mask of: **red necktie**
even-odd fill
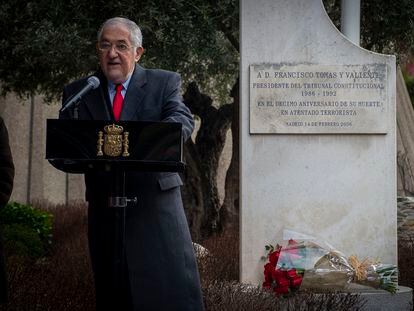
[[[118,121],[122,110],[123,100],[123,98],[121,92],[123,88],[123,85],[121,84],[117,84],[116,87],[116,91],[113,102],[113,112],[115,120]]]

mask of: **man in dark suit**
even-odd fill
[[[12,190],[13,186],[14,174],[14,166],[11,152],[9,144],[9,141],[7,129],[2,118],[0,116],[0,209],[4,207],[7,203],[10,197]],[[4,303],[7,302],[7,286],[5,269],[4,264],[3,250],[1,238],[2,239],[0,234],[0,303]]]
[[[178,173],[126,172],[126,197],[138,197],[138,204],[126,207],[125,232],[122,296],[117,298],[114,294],[115,279],[119,277],[111,273],[114,260],[115,236],[118,229],[116,223],[120,215],[116,208],[107,206],[111,190],[111,173],[95,171],[85,174],[86,196],[88,203],[89,235],[89,245],[95,281],[97,310],[203,310],[203,305],[198,272],[186,218],[183,210],[180,189],[182,182]],[[100,86],[83,96],[79,108],[79,119],[88,120],[123,120],[180,122],[183,127],[184,140],[189,138],[194,126],[192,115],[183,102],[180,94],[181,82],[178,74],[162,70],[145,69],[137,64],[143,53],[141,30],[135,23],[125,18],[113,18],[104,23],[98,33],[97,47],[101,69],[95,74],[100,79]],[[63,102],[86,86],[86,78],[68,84],[64,89]],[[72,112],[68,110],[59,116],[66,119],[72,117]]]

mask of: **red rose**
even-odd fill
[[[274,251],[269,254],[269,262],[275,267],[278,261],[280,254],[280,250],[278,249],[279,250]]]
[[[290,287],[286,286],[281,287],[279,286],[274,289],[275,293],[279,295],[282,294],[288,294],[289,292],[289,288]]]
[[[300,286],[302,282],[302,278],[303,280],[302,276],[298,275],[297,276],[291,279],[291,286],[297,288],[295,287],[300,287]]]
[[[276,279],[276,280],[278,287],[288,287],[289,289],[290,281],[288,279],[283,277],[283,278]]]
[[[271,282],[273,278],[272,277],[273,271],[274,273],[275,267],[271,265],[273,264],[268,263],[264,266],[264,270],[265,282]]]
[[[297,276],[297,272],[296,269],[292,268],[294,269],[290,269],[287,271],[287,275],[289,278],[293,278]]]
[[[284,272],[278,269],[274,269],[272,272],[272,278],[277,281],[281,279],[285,279],[286,278]]]
[[[263,282],[262,287],[267,289],[271,289],[271,283],[269,282],[265,282],[267,281]]]

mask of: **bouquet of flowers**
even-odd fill
[[[293,265],[286,266],[285,264],[280,265],[281,260],[279,261],[282,251],[282,247],[278,244],[276,248],[271,245],[267,245],[265,250],[269,251],[268,256],[268,261],[264,267],[264,278],[263,287],[269,289],[273,290],[277,294],[287,294],[293,291],[298,290],[302,282],[303,277],[304,269],[297,267],[293,267]],[[292,260],[299,259],[300,257],[294,249],[283,249],[283,256],[287,258],[286,253],[287,252]]]
[[[303,241],[296,241],[291,239],[285,247],[278,245],[274,248],[271,244],[266,246],[267,253],[267,261],[264,267],[264,278],[263,287],[274,291],[277,295],[290,293],[299,290],[299,288],[304,288],[320,290],[327,289],[332,290],[347,291],[351,290],[357,286],[361,289],[364,286],[383,289],[395,294],[398,283],[398,270],[395,265],[383,264],[367,259],[360,261],[355,255],[348,258],[340,252],[335,250],[326,243],[319,243],[307,240]]]

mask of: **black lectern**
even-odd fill
[[[184,170],[184,165],[182,161],[182,127],[181,123],[165,122],[119,121],[114,124],[110,121],[92,120],[61,120],[47,119],[46,157],[56,168],[69,173],[84,173],[89,170],[107,170],[115,166],[123,170],[152,171],[165,171],[178,172]]]
[[[137,205],[130,208],[139,208],[139,198],[126,198],[125,193],[125,171],[161,171],[178,172],[184,170],[184,164],[182,160],[182,127],[181,123],[165,122],[152,122],[120,121],[116,122],[96,120],[59,120],[47,119],[46,157],[57,169],[70,173],[86,173],[90,171],[108,171],[112,177],[109,181],[111,190],[108,199],[108,206],[116,209],[116,238],[113,270],[117,297],[122,297],[122,292],[124,259],[125,223],[126,208],[130,205]]]

